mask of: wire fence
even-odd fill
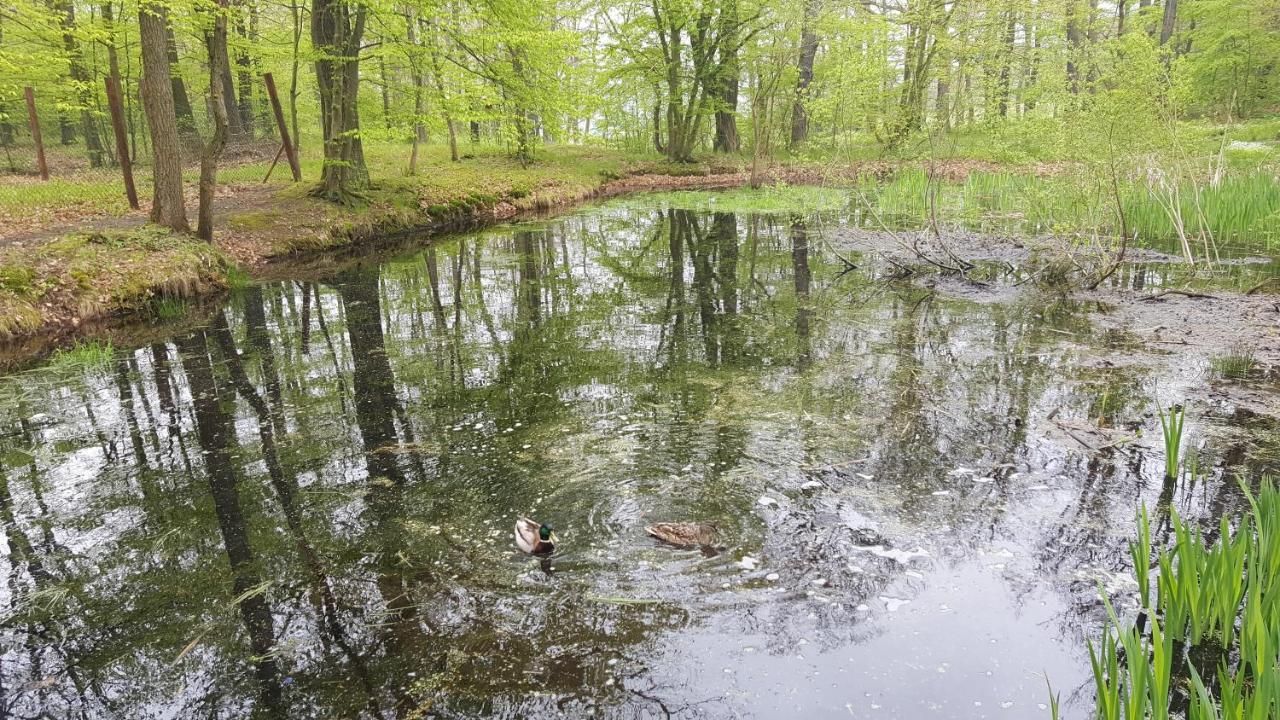
[[[10,100],[0,105],[0,238],[39,234],[48,227],[89,215],[123,215],[148,209],[152,181],[150,136],[135,98],[126,109],[122,95],[108,83],[105,107],[69,109],[53,89],[24,88],[21,105]],[[238,124],[219,158],[219,184],[226,186],[290,182],[294,176],[277,125],[268,108],[260,108],[254,122]],[[185,178],[193,195],[204,141],[210,136],[207,128],[182,127],[180,149]]]

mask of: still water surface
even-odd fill
[[[5,540],[0,591],[0,702],[15,717],[356,717],[1047,718],[1048,678],[1073,717],[1086,717],[1092,689],[1083,639],[1099,623],[1098,582],[1123,600],[1130,595],[1125,544],[1137,504],[1169,500],[1189,517],[1215,519],[1240,503],[1231,472],[1274,469],[1274,428],[1224,407],[1193,408],[1189,440],[1211,471],[1203,481],[1161,487],[1162,460],[1147,441],[1090,453],[1068,430],[1077,422],[1152,432],[1151,405],[1205,379],[1205,367],[1097,361],[1125,344],[1113,332],[1094,332],[1087,307],[1029,290],[1010,302],[975,303],[881,280],[873,257],[847,272],[823,237],[832,218],[680,210],[670,198],[598,206],[564,218],[467,235],[397,257],[351,262],[319,281],[270,283],[238,291],[198,329],[85,366],[54,363],[0,382],[0,514]],[[717,523],[724,537],[720,552],[680,551],[655,544],[642,527],[666,519]],[[555,525],[562,546],[543,563],[515,552],[510,528],[524,514]]]

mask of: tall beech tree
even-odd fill
[[[174,230],[186,232],[189,228],[184,202],[180,143],[174,103],[167,46],[169,17],[167,5],[155,0],[144,0],[139,9],[139,19],[143,73],[141,90],[144,110],[151,138],[153,162],[153,199],[150,217],[152,222]]]
[[[213,204],[218,160],[227,144],[229,132],[228,116],[222,94],[223,88],[221,70],[228,53],[227,39],[228,33],[228,23],[226,9],[226,0],[218,0],[211,28],[205,31],[205,44],[207,49],[210,86],[209,105],[212,116],[212,136],[201,152],[197,236],[209,242],[213,241]]]
[[[324,163],[317,195],[331,201],[348,204],[360,199],[369,182],[360,133],[358,94],[360,81],[359,58],[369,12],[369,5],[338,0],[311,0],[311,37],[316,57],[315,68],[319,94],[324,156]]]

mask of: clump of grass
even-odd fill
[[[1157,410],[1163,434],[1165,450],[1165,478],[1174,479],[1178,476],[1181,442],[1184,427],[1185,411],[1184,407],[1180,405],[1175,405],[1170,407],[1167,413],[1157,405]]]
[[[1264,480],[1256,498],[1244,487],[1251,509],[1233,533],[1229,520],[1223,517],[1216,540],[1207,546],[1200,532],[1189,528],[1173,509],[1169,516],[1176,540],[1174,546],[1158,551],[1154,604],[1151,594],[1150,524],[1145,509],[1138,516],[1138,538],[1131,546],[1142,605],[1136,624],[1123,624],[1104,592],[1102,597],[1109,617],[1101,640],[1088,644],[1096,694],[1096,717],[1106,720],[1185,717],[1189,720],[1269,718],[1280,703],[1280,565],[1280,494],[1270,480]]]
[[[253,278],[249,273],[238,266],[234,265],[230,265],[226,268],[225,275],[228,287],[235,289],[240,288],[247,287],[253,284]]]
[[[180,318],[186,315],[190,307],[188,302],[184,299],[180,298],[166,297],[161,297],[153,301],[151,305],[151,313],[154,318],[162,320],[170,320]]]
[[[1210,364],[1213,371],[1221,377],[1228,380],[1239,380],[1246,379],[1252,372],[1256,366],[1256,361],[1251,352],[1245,348],[1235,348],[1226,354],[1211,359]]]
[[[107,367],[113,362],[115,352],[114,348],[109,340],[101,341],[92,339],[85,341],[78,341],[70,347],[56,350],[51,357],[49,363],[51,367],[67,369],[99,369]]]

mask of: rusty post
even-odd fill
[[[287,128],[282,108],[272,74],[268,72],[263,75],[264,81],[273,110],[279,131],[285,155],[287,156],[292,173],[295,182],[300,182],[302,178],[299,162]]]
[[[128,144],[127,142],[121,91],[118,77],[109,74],[104,80],[119,162],[123,176],[126,194],[130,207],[135,210],[139,209],[139,202],[133,176]]]
[[[34,89],[28,85],[25,89],[25,95],[29,118],[29,125],[37,155],[37,162],[40,175],[43,181],[49,181],[49,175],[40,128],[35,102]]]

